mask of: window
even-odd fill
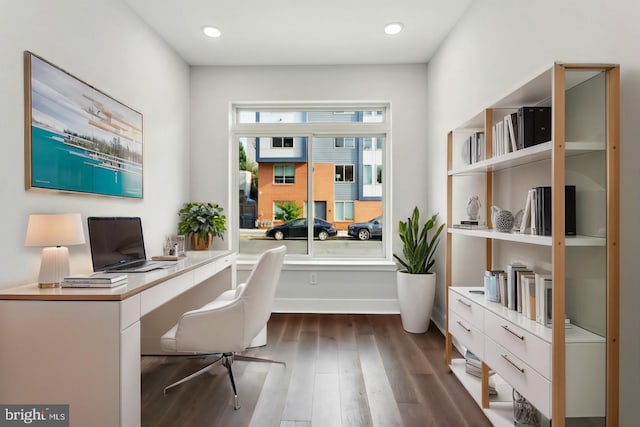
[[[274,164],[274,184],[295,184],[295,169],[293,164]]]
[[[354,182],[354,165],[335,165],[335,182]]]
[[[294,138],[292,137],[272,137],[272,141],[271,144],[272,148],[293,148],[294,146]]]
[[[384,165],[390,149],[384,142],[389,138],[389,104],[340,103],[327,107],[324,103],[287,106],[282,103],[257,104],[233,104],[231,138],[238,153],[237,180],[238,188],[230,191],[237,200],[237,212],[231,211],[231,215],[239,215],[238,227],[231,231],[239,256],[256,256],[268,248],[286,244],[288,258],[331,259],[391,259],[391,242],[387,236],[390,231],[391,218],[371,235],[371,241],[363,242],[357,234],[374,218],[382,217],[388,208],[385,193],[391,185]],[[284,240],[275,240],[276,230],[282,231],[276,235]]]
[[[354,203],[351,201],[335,201],[335,221],[345,221],[354,219]]]
[[[338,148],[354,148],[355,146],[355,138],[347,137],[338,137],[340,138],[335,138],[335,147]]]
[[[372,165],[364,165],[363,170],[363,182],[365,185],[369,185],[373,183],[372,174]]]

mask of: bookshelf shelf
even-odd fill
[[[485,230],[481,230],[454,228],[447,228],[448,233],[462,235],[479,238],[485,238],[495,240],[510,241],[535,245],[548,246],[552,246],[552,240],[551,236],[545,236],[533,235],[526,233],[521,233],[513,232],[509,233],[493,231],[492,229]],[[586,247],[592,246],[594,247],[606,245],[606,239],[603,237],[579,236],[565,236],[565,245],[575,247],[579,246]]]
[[[619,66],[607,64],[556,64],[547,71],[529,81],[448,134],[447,166],[446,301],[446,359],[452,371],[477,402],[494,425],[511,425],[513,421],[512,403],[490,399],[486,375],[490,368],[508,389],[515,388],[542,412],[555,426],[564,427],[569,418],[593,419],[594,423],[618,426],[619,346],[619,144]],[[487,301],[478,291],[485,270],[504,270],[515,261],[526,264],[530,271],[547,273],[552,282],[550,294],[552,327],[547,327],[500,303]],[[515,232],[505,233],[491,230],[491,205],[517,207],[530,188],[551,187],[552,237]],[[466,216],[463,210],[470,195],[479,195],[489,228],[470,229],[453,226]],[[465,361],[451,359],[453,344],[463,352],[468,348],[482,361],[484,382],[465,372]],[[575,224],[565,220],[565,185],[575,189]],[[473,157],[466,157],[468,147],[475,148],[475,153],[485,153],[485,159],[469,164]],[[578,236],[565,236],[565,225],[577,231]],[[514,365],[523,367],[528,374],[522,377]],[[571,327],[565,327],[565,317],[571,320]],[[510,151],[492,158],[492,153]],[[549,129],[549,110],[553,127]],[[519,150],[514,148],[536,144]],[[477,283],[471,286],[458,282]]]
[[[491,171],[496,171],[532,163],[538,161],[551,159],[552,151],[552,141],[544,143],[506,154],[497,157],[484,160],[449,171],[448,174],[452,176],[476,174]],[[567,142],[566,147],[566,157],[579,155],[597,151],[604,151],[605,147],[604,143],[598,142]]]

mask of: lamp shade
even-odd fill
[[[36,246],[43,247],[76,245],[85,243],[85,239],[83,229],[81,215],[74,212],[74,214],[30,214],[25,242],[25,246]]]

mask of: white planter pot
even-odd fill
[[[397,271],[397,285],[398,297],[403,328],[408,332],[415,333],[422,333],[426,332],[429,326],[435,297],[436,281],[436,274],[409,274],[405,272]]]

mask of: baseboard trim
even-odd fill
[[[300,298],[275,298],[272,312],[289,313],[330,313],[363,314],[399,314],[399,308],[397,299],[322,299]]]

